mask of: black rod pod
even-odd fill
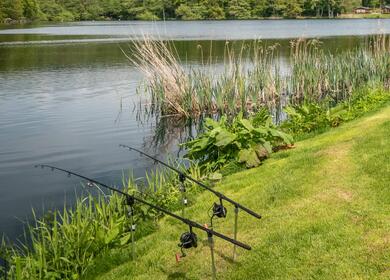
[[[35,165],[35,167],[48,168],[53,170],[57,170],[65,173],[69,175],[73,175],[82,179],[86,180],[87,182],[101,186],[107,189],[121,194],[127,198],[129,197],[133,199],[137,202],[139,202],[159,211],[180,221],[184,223],[193,228],[196,228],[206,232],[206,233],[211,234],[224,240],[240,247],[247,250],[251,250],[250,246],[237,240],[231,238],[213,230],[206,227],[194,221],[187,219],[175,214],[170,212],[162,207],[152,204],[139,198],[124,192],[114,187],[112,187],[100,182],[77,173],[50,165],[44,165]]]
[[[130,151],[132,150],[137,152],[151,159],[155,162],[159,163],[168,168],[174,171],[180,175],[195,183],[205,189],[211,192],[218,197],[221,201],[224,200],[232,204],[236,207],[241,209],[251,215],[259,219],[262,217],[258,214],[246,207],[231,199],[227,197],[223,194],[202,183],[186,174],[174,167],[173,167],[166,163],[141,151],[141,150],[131,147],[127,145],[120,144],[119,146],[127,149]]]

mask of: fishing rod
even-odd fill
[[[209,235],[218,237],[224,240],[242,248],[247,250],[251,250],[250,246],[239,241],[233,239],[193,221],[175,214],[159,206],[150,203],[133,195],[127,193],[114,187],[109,186],[96,180],[90,178],[72,171],[49,165],[43,164],[39,165],[35,165],[35,167],[48,168],[52,170],[52,171],[57,170],[68,174],[68,178],[72,175],[83,179],[87,181],[88,186],[98,185],[111,191],[116,192],[126,197],[126,201],[128,205],[132,206],[135,202],[139,202],[176,219],[188,225],[190,229],[189,234],[185,234],[182,235],[185,244],[180,244],[185,248],[190,248],[196,246],[185,247],[191,245],[196,245],[196,235],[192,232],[192,228],[196,228],[201,230],[205,232]],[[183,235],[187,237],[187,241],[185,237],[184,239]]]
[[[212,207],[213,213],[210,220],[211,226],[212,227],[214,217],[221,218],[226,218],[227,212],[226,208],[222,205],[224,200],[234,205],[234,211],[235,215],[234,222],[234,240],[237,240],[238,222],[238,215],[239,209],[244,211],[258,219],[262,216],[258,214],[221,193],[215,190],[201,182],[193,178],[182,171],[140,150],[124,144],[120,144],[119,146],[126,149],[130,151],[135,151],[146,157],[151,159],[156,162],[172,170],[178,174],[180,183],[181,183],[180,190],[184,195],[185,191],[184,182],[186,178],[191,181],[214,194],[219,198],[219,203],[214,203]],[[236,252],[236,246],[234,246],[233,253],[233,259],[235,258]],[[187,200],[184,196],[184,206],[188,205],[187,204]]]
[[[183,233],[180,237],[180,241],[179,246],[182,254],[181,257],[185,257],[186,255],[182,249],[197,248],[197,235],[193,232],[193,228],[197,228],[207,233],[208,240],[211,252],[212,279],[216,279],[216,272],[214,254],[214,246],[213,235],[242,248],[247,250],[251,250],[250,246],[241,242],[226,236],[196,222],[180,216],[168,211],[165,209],[122,191],[114,187],[109,186],[96,180],[90,178],[72,171],[49,165],[41,164],[34,167],[49,168],[53,171],[57,170],[68,174],[68,177],[75,176],[83,179],[87,181],[86,185],[91,187],[95,186],[99,186],[120,194],[126,197],[126,202],[130,209],[132,224],[133,222],[133,206],[136,201],[141,203],[172,217],[188,225],[189,227],[189,231]],[[134,250],[135,245],[134,238],[135,225],[133,223],[131,227],[132,253],[132,258],[134,259]],[[180,259],[176,256],[177,261]]]

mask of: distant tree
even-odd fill
[[[301,16],[324,16],[333,17],[344,11],[351,12],[355,7],[362,4],[371,7],[389,4],[390,0],[0,0],[0,20],[2,21],[6,18],[17,20],[25,17],[29,19],[39,19],[55,21],[112,19],[143,19],[148,20],[177,18],[186,20],[197,19],[245,19],[278,16],[290,18]]]
[[[23,18],[23,4],[22,0],[1,0],[2,4],[2,13],[4,18],[9,18],[13,20],[19,20]]]
[[[228,6],[228,17],[232,19],[249,19],[252,17],[251,14],[251,7],[247,0],[230,0]]]
[[[39,3],[35,0],[24,0],[23,5],[23,11],[24,17],[25,17],[32,20],[40,19],[42,16],[42,14],[40,10]]]
[[[193,8],[186,4],[181,4],[176,10],[175,12],[178,17],[184,20],[195,20],[203,18],[200,15],[193,11]]]
[[[283,14],[284,17],[291,18],[295,18],[301,15],[303,11],[303,4],[301,0],[286,0],[285,8],[286,6],[286,8]]]
[[[224,9],[222,7],[218,6],[213,6],[208,10],[207,17],[209,19],[215,19],[219,20],[224,19],[226,18]]]

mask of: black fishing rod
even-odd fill
[[[127,145],[120,144],[119,146],[127,149],[131,151],[132,150],[137,152],[153,160],[174,171],[180,175],[182,177],[184,177],[200,186],[216,195],[220,200],[224,200],[232,204],[237,208],[238,208],[259,219],[262,217],[258,214],[244,206],[233,200],[227,197],[223,194],[215,190],[201,182],[193,178],[176,168],[156,158],[149,155],[142,151]]]
[[[210,221],[211,227],[213,227],[213,217],[222,218],[226,218],[227,212],[226,208],[223,205],[223,200],[224,200],[234,205],[234,211],[235,215],[234,222],[234,240],[237,240],[238,226],[238,213],[240,209],[257,218],[258,220],[262,216],[258,214],[244,206],[233,200],[227,197],[223,194],[215,190],[201,182],[195,179],[178,169],[140,150],[127,145],[120,144],[119,146],[126,149],[135,151],[146,157],[151,159],[155,162],[159,163],[164,166],[179,174],[179,180],[181,184],[180,188],[183,198],[183,203],[185,207],[187,204],[187,199],[185,196],[185,192],[186,190],[184,184],[185,178],[191,181],[214,194],[220,199],[219,203],[214,203],[212,207],[212,215]],[[236,246],[234,246],[233,251],[233,260],[235,259],[236,253]],[[184,207],[183,207],[182,213],[184,217]]]
[[[52,170],[52,171],[57,170],[68,174],[69,178],[72,175],[83,179],[87,181],[87,186],[92,186],[93,184],[101,186],[107,189],[120,194],[126,197],[126,201],[130,206],[134,204],[135,201],[139,202],[159,211],[176,219],[188,225],[190,229],[190,233],[184,233],[181,237],[182,247],[187,248],[196,247],[196,235],[192,232],[192,228],[197,228],[205,232],[210,236],[215,236],[220,238],[242,248],[247,250],[251,250],[250,246],[241,242],[228,237],[220,233],[206,227],[194,221],[182,217],[170,212],[165,209],[158,206],[150,203],[139,198],[124,192],[114,187],[112,187],[100,182],[77,173],[64,169],[49,165],[42,164],[40,165],[35,165],[35,167],[48,168]]]

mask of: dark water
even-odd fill
[[[32,167],[38,163],[48,163],[73,170],[109,184],[121,182],[123,174],[132,169],[136,176],[142,176],[144,170],[153,167],[150,161],[118,148],[119,143],[129,144],[162,156],[169,151],[176,151],[178,143],[186,137],[186,133],[174,128],[165,131],[165,139],[156,148],[156,123],[153,119],[139,122],[135,108],[140,97],[136,96],[136,89],[143,77],[125,58],[120,48],[128,50],[128,38],[138,38],[145,34],[172,39],[183,62],[189,65],[200,65],[201,57],[210,55],[217,60],[222,57],[226,39],[231,41],[264,38],[269,44],[280,42],[282,54],[287,52],[288,38],[305,36],[312,37],[323,37],[324,48],[336,51],[349,49],[364,41],[364,35],[390,31],[390,20],[301,20],[297,21],[179,22],[156,23],[140,22],[127,22],[107,23],[93,22],[37,26],[0,27],[0,232],[14,239],[20,234],[23,220],[30,215],[32,207],[39,209],[48,209],[63,206],[65,196],[71,202],[80,180]],[[235,45],[240,46],[241,41],[236,41]]]

